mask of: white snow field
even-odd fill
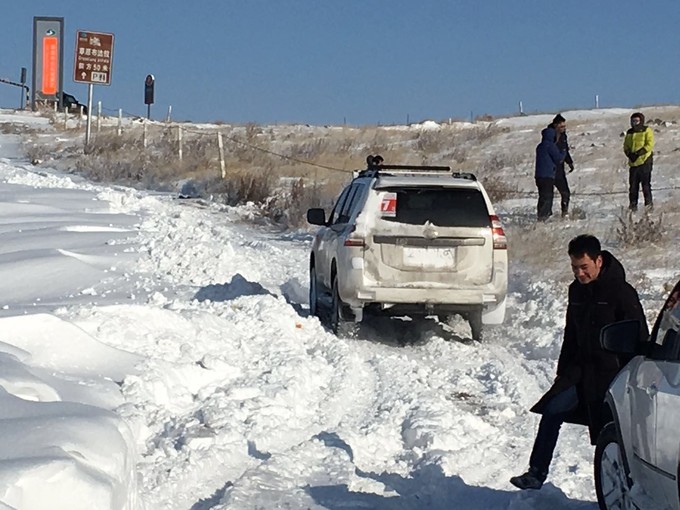
[[[607,196],[578,198],[578,190],[626,189],[625,174],[614,172],[609,180],[594,175],[611,170],[629,110],[563,113],[579,123],[569,131],[578,171],[570,175],[576,205],[589,212],[586,218],[533,226],[535,198],[514,198],[497,204],[511,243],[528,239],[536,243],[511,253],[510,291],[506,324],[489,329],[482,344],[469,340],[469,327],[461,319],[448,333],[434,323],[415,327],[395,323],[381,331],[366,330],[359,338],[337,338],[307,313],[309,231],[281,232],[243,221],[243,210],[115,186],[95,185],[72,175],[33,166],[21,156],[19,135],[0,134],[0,509],[300,509],[571,510],[596,508],[592,469],[593,450],[584,427],[564,425],[547,484],[539,491],[517,491],[507,480],[526,469],[538,418],[527,410],[551,384],[560,347],[570,269],[565,251],[568,240],[577,233],[594,232],[623,263],[641,296],[651,322],[663,296],[664,285],[678,277],[677,256],[655,248],[616,246],[610,220],[626,198]],[[680,131],[668,129],[655,167],[654,186],[671,188],[680,186],[672,149]],[[532,151],[551,115],[500,120],[512,128],[507,141],[520,139]],[[678,192],[670,189],[655,194],[657,210],[667,218],[667,236],[678,241]],[[37,115],[0,111],[0,124],[25,124],[37,130],[46,123]],[[558,260],[537,271],[528,253],[542,251]],[[601,143],[607,145],[604,158],[588,157]]]

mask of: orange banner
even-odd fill
[[[43,37],[43,44],[42,88],[42,93],[46,95],[56,95],[58,91],[59,54],[59,42],[57,37]]]

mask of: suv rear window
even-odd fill
[[[490,227],[490,219],[485,200],[481,192],[475,189],[463,188],[389,188],[383,190],[397,194],[396,217],[382,217],[387,221],[416,225],[421,225],[428,221],[436,225],[446,227]]]

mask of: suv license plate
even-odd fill
[[[451,268],[455,267],[456,259],[456,248],[425,248],[403,247],[403,264],[410,267],[437,268]]]

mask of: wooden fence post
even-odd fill
[[[183,157],[182,146],[182,127],[178,125],[178,153],[179,161],[182,161]]]
[[[219,157],[220,160],[221,176],[224,179],[226,176],[225,160],[224,153],[223,138],[222,133],[218,131],[217,135],[218,139]]]

